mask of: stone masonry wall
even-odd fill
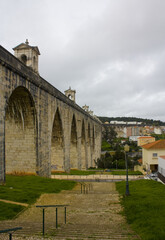
[[[5,181],[5,172],[24,172],[33,173],[49,177],[51,173],[52,166],[56,165],[58,170],[62,170],[69,171],[70,167],[82,169],[94,165],[94,160],[100,157],[101,145],[101,124],[64,95],[12,55],[0,46],[0,112],[1,110],[0,119],[0,182]],[[21,99],[28,100],[26,105]],[[72,126],[73,118],[75,118],[74,126]],[[8,113],[8,109],[12,106]],[[56,115],[58,110],[58,117]],[[23,102],[21,106],[20,102]]]

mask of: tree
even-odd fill
[[[111,143],[113,143],[117,136],[117,134],[113,127],[110,127],[109,130],[109,134],[108,135],[110,144]]]
[[[114,140],[115,138],[116,140],[117,134],[113,127],[112,126],[108,127],[109,126],[104,126],[105,132],[104,130],[103,137],[108,143],[109,141],[111,144]]]

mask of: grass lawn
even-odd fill
[[[52,175],[89,175],[96,174],[97,171],[91,170],[92,171],[88,170],[89,171],[83,170],[70,170],[70,173],[62,172],[60,173],[56,172],[52,172]]]
[[[112,175],[126,175],[126,171],[124,171],[126,170],[122,171],[118,170],[120,171],[116,170],[114,171],[112,171]],[[129,170],[128,173],[128,175],[144,175],[139,171],[133,171]]]
[[[25,209],[25,207],[18,205],[8,203],[0,202],[0,222],[1,220],[5,220],[12,219],[14,217],[20,212],[24,209]]]
[[[120,182],[116,183],[117,189],[122,196],[123,194],[123,198],[121,198],[121,202],[124,208],[124,212],[123,212],[126,217],[127,221],[137,233],[141,236],[143,240],[165,240],[165,229],[164,225],[165,217],[165,186],[158,182],[151,180],[139,180],[137,181],[133,181],[129,182],[130,197],[125,197],[125,182]]]
[[[95,172],[95,170],[90,170],[92,171],[88,170],[87,171],[85,170],[71,170],[70,173],[62,172],[60,173],[56,172],[52,172],[52,175],[86,175],[101,174],[119,175],[126,175],[126,171],[125,170],[121,170],[120,172],[120,170],[116,171],[116,170],[114,171],[112,170],[109,172],[102,170],[101,169],[99,173],[99,171],[97,168]],[[131,175],[141,175],[143,174],[139,171],[128,171],[128,174]]]
[[[76,183],[72,181],[57,180],[53,179],[36,176],[17,176],[7,175],[6,178],[6,185],[0,185],[0,199],[4,199],[19,202],[31,204],[35,202],[38,197],[43,193],[57,193],[61,191],[62,190],[68,190],[73,188]]]

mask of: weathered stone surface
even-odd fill
[[[100,156],[101,144],[101,126],[100,122],[89,114],[41,77],[34,71],[30,68],[26,66],[18,59],[2,47],[0,45],[0,109],[1,113],[0,118],[0,180],[2,183],[5,179],[5,173],[31,173],[49,177],[51,174],[51,170],[64,170],[69,171],[70,168],[84,169],[95,165],[94,161]]]

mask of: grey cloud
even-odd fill
[[[16,45],[28,38],[32,45],[38,45],[41,52],[40,61],[40,74],[43,77],[57,88],[63,92],[70,86],[77,91],[77,103],[81,106],[86,103],[97,115],[112,116],[132,116],[154,118],[159,118],[165,121],[165,112],[164,107],[165,97],[165,72],[164,68],[165,58],[165,13],[164,15],[165,4],[164,0],[101,0],[69,0],[37,0],[33,1],[17,0],[13,1],[9,0],[4,1],[0,0],[1,4],[0,15],[1,22],[5,23],[1,26],[0,43],[9,50]]]

